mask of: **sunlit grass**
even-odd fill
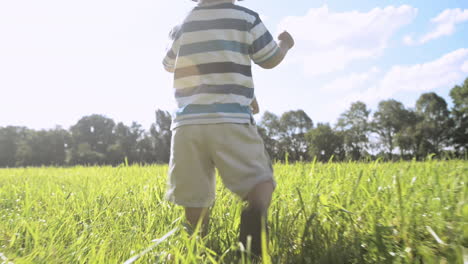
[[[278,184],[269,213],[270,263],[463,263],[463,249],[468,246],[468,161],[441,161],[386,163],[309,163],[290,165],[275,164],[275,174]],[[183,210],[164,200],[167,166],[122,166],[116,168],[108,167],[0,169],[0,252],[14,263],[122,263],[143,252],[135,263],[238,263],[251,261],[240,254],[237,239],[239,222],[243,203],[218,184],[217,200],[211,215],[212,219],[208,236],[203,239],[191,237],[184,227]],[[175,232],[156,242],[170,231]]]

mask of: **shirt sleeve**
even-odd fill
[[[261,64],[267,61],[276,55],[277,52],[279,52],[279,47],[277,43],[262,21],[258,15],[255,22],[250,32],[252,41],[249,50],[250,56],[253,61],[257,64]]]
[[[177,56],[178,51],[179,33],[180,30],[178,26],[175,26],[171,31],[169,35],[170,40],[169,43],[168,47],[166,51],[166,54],[163,60],[163,64],[166,69],[169,69],[173,71],[175,68],[175,63]]]

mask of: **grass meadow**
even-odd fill
[[[268,257],[263,258],[263,263],[468,263],[468,161],[437,161],[426,162],[320,163],[277,164],[273,167],[278,184],[269,213],[270,240]],[[184,226],[183,209],[164,201],[167,166],[123,166],[116,167],[96,167],[0,169],[0,263],[130,263],[249,263],[248,259],[240,257],[237,237],[241,210],[244,204],[218,182],[217,201],[212,209],[209,235],[203,238],[190,236]]]

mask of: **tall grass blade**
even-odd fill
[[[124,264],[129,264],[133,263],[140,258],[150,252],[160,244],[165,241],[165,240],[171,236],[176,232],[177,232],[179,228],[177,227],[167,233],[162,237],[158,239],[153,240],[154,244],[149,247],[138,254],[125,261]]]

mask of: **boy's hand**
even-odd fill
[[[271,69],[275,67],[281,63],[287,54],[290,49],[295,45],[295,42],[292,36],[286,31],[285,31],[278,35],[278,41],[279,51],[281,51],[277,53],[271,58],[267,61],[260,64],[259,65],[263,68],[267,69]]]
[[[252,114],[254,114],[254,115],[259,113],[259,106],[256,98],[255,97],[250,106],[251,108]]]
[[[292,36],[287,31],[283,31],[278,37],[279,42],[280,40],[280,46],[283,46],[289,50],[290,49],[295,45],[295,42]]]

